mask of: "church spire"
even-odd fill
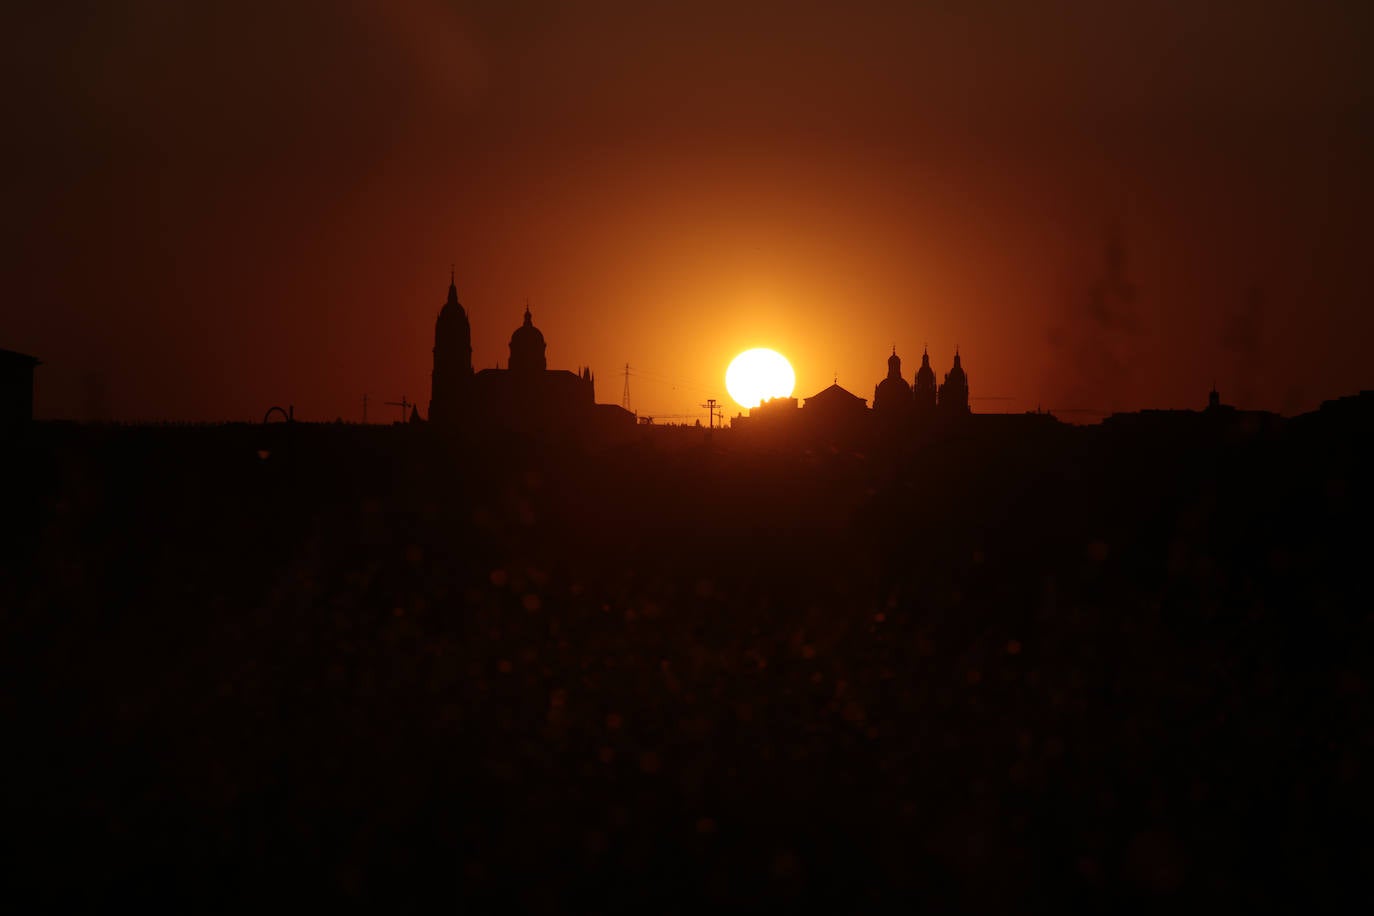
[[[451,265],[450,276],[450,284],[447,295],[446,305],[457,305],[458,301],[456,288],[455,275],[453,265]]]

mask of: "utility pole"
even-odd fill
[[[717,411],[717,400],[711,397],[705,404],[699,405],[708,409],[708,429],[714,429],[714,422]],[[721,408],[722,418],[723,420],[723,405]]]
[[[622,398],[622,408],[630,412],[630,368],[627,362],[624,368],[624,382]]]

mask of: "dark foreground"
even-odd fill
[[[139,900],[209,910],[332,904],[404,905],[426,899],[481,910],[603,911],[638,902],[661,912],[779,904],[867,912],[921,901],[942,907],[1171,909],[1202,900],[1247,907],[1289,897],[1319,904],[1371,896],[1371,610],[1367,427],[1312,423],[1271,438],[1177,442],[1070,431],[1001,444],[962,440],[896,454],[823,449],[793,455],[737,450],[724,435],[587,455],[506,444],[476,455],[423,429],[251,428],[101,430],[42,426],[7,448],[0,684],[8,887],[55,902]]]

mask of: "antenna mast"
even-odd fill
[[[624,368],[624,381],[622,399],[622,408],[629,412],[630,408],[630,368],[627,362]]]

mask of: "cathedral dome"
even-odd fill
[[[901,375],[901,362],[895,351],[895,345],[888,361],[888,375],[875,388],[873,406],[875,410],[886,411],[905,408],[911,404],[911,390],[906,384]]]
[[[911,390],[900,376],[889,376],[876,385],[873,406],[877,411],[886,411],[890,409],[899,409],[909,405],[911,398]]]
[[[509,368],[514,371],[540,371],[546,369],[546,343],[542,332],[532,324],[532,316],[527,306],[525,311],[523,324],[513,332],[510,342],[510,355]]]

